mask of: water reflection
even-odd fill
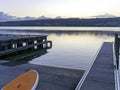
[[[87,32],[65,33],[67,32],[63,33],[62,32],[60,33],[55,33],[49,34],[48,38],[53,41],[53,48],[50,50],[49,51],[50,53],[44,56],[33,59],[30,63],[37,64],[47,65],[52,66],[66,67],[73,68],[80,68],[87,69],[91,63],[92,59],[93,61],[96,54],[96,53],[99,49],[101,46],[103,42],[113,42],[114,38],[113,39],[114,33],[92,32]]]
[[[53,43],[53,45],[52,49],[46,51],[50,53],[48,53],[40,56],[39,57],[31,58],[32,59],[29,63],[42,65],[55,66],[62,67],[86,69],[88,68],[92,61],[93,60],[94,60],[96,53],[99,49],[101,46],[103,42],[113,42],[114,40],[114,34],[115,32],[97,31],[88,31],[80,32],[82,31],[77,32],[73,31],[33,31],[29,30],[23,31],[24,30],[20,31],[15,30],[13,31],[0,31],[0,32],[4,33],[15,34],[33,34],[37,35],[42,34],[49,34],[48,39],[49,41],[50,39]]]
[[[83,34],[97,35],[95,36],[99,35],[102,36],[100,35],[114,36],[115,33],[120,33],[120,31],[113,31],[115,30],[111,31],[83,31],[85,30],[81,31],[62,31],[58,30],[54,31],[48,30],[0,30],[1,35],[2,34],[7,34],[5,33],[10,34],[21,34],[25,35],[23,34],[27,35],[25,34],[29,35],[33,34],[31,35],[35,34],[33,35],[46,34],[56,34],[57,36],[61,36],[62,34],[73,35],[83,35],[81,34],[85,35]]]
[[[18,53],[14,53],[0,57],[1,60],[5,60],[9,61],[1,64],[3,65],[10,66],[14,66],[22,64],[27,63],[31,60],[35,58],[39,57],[48,53],[47,49],[35,49],[33,50],[29,49],[31,50],[16,52]]]

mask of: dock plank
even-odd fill
[[[102,47],[92,67],[91,68],[91,69],[88,74],[84,82],[83,81],[83,85],[82,85],[80,90],[115,90],[115,86],[114,73],[113,57],[113,50],[112,43],[110,42],[105,42]]]
[[[84,70],[76,69],[63,68],[57,67],[48,66],[40,65],[35,65],[27,63],[23,64],[16,65],[10,66],[9,67],[8,62],[1,61],[0,64],[0,88],[1,88],[13,79],[19,75],[29,70],[33,70],[33,69],[38,71],[40,77],[38,86],[36,90],[74,90],[82,76],[83,76]],[[6,63],[8,64],[5,64]]]

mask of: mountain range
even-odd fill
[[[28,16],[24,17],[18,17],[7,14],[3,12],[0,12],[0,22],[11,21],[18,21],[27,20],[31,20],[44,19],[52,19],[49,17],[41,16],[37,18]],[[54,19],[59,19],[57,18],[61,19],[63,17],[60,16],[58,16]]]
[[[115,17],[113,18],[96,18],[84,19],[74,18],[58,19],[44,19],[30,20],[14,21],[12,21],[0,22],[0,26],[67,26],[71,27],[71,26],[75,27],[73,26],[78,27],[120,27],[120,17]]]
[[[94,16],[90,18],[63,18],[60,16],[55,17],[57,18],[53,18],[42,16],[41,16],[37,18],[28,16],[24,17],[23,18],[10,15],[3,13],[5,12],[0,12],[0,26],[71,26],[69,27],[73,26],[88,27],[120,27],[120,17],[117,17],[113,15],[107,13],[103,15]]]
[[[10,15],[3,12],[0,12],[0,22],[13,21],[17,21],[30,20],[37,20],[48,19],[54,19],[53,18],[42,16],[41,16],[37,18],[28,16],[24,17],[19,17]],[[101,15],[90,17],[93,18],[110,18],[117,17],[111,14],[105,13],[107,14]],[[54,18],[55,19],[62,19],[62,17],[60,16],[58,16]]]

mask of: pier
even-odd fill
[[[91,68],[83,82],[82,85],[78,85],[78,89],[79,88],[78,90],[117,90],[115,88],[115,77],[114,73],[115,67],[114,69],[113,50],[113,43],[111,42],[105,42],[102,47],[95,60]]]
[[[20,51],[24,51],[30,49],[43,48],[41,49],[46,48],[50,48],[52,47],[52,43],[51,41],[47,41],[47,35],[12,35],[6,34],[8,35],[0,35],[0,56],[2,56],[7,55],[12,53],[16,53]]]
[[[15,62],[13,66],[13,62],[2,60],[0,62],[0,88],[1,88],[16,77],[21,74],[29,70],[33,70],[33,69],[38,71],[40,79],[39,78],[39,83],[36,90],[74,90],[77,85],[79,81],[82,77],[84,73],[84,70],[76,69],[71,69],[59,67],[48,66],[40,65],[35,65],[27,63],[18,65]],[[10,66],[11,64],[12,62],[12,66]]]

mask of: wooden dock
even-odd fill
[[[113,43],[107,42],[105,42],[102,47],[97,57],[90,70],[87,76],[80,89],[81,90],[115,90],[115,82],[114,71],[113,56]]]
[[[51,48],[52,46],[52,41],[48,41],[47,39],[47,35],[17,35],[7,34],[3,35],[5,34],[2,35],[1,33],[0,38],[0,56],[7,55],[13,53],[17,53],[17,52],[26,50],[30,49],[32,50],[36,48],[34,47],[41,48],[43,49],[44,48]]]
[[[27,63],[25,64],[16,64],[18,63],[2,60],[0,60],[0,88],[1,88],[5,85],[10,81],[20,74],[32,69],[33,71],[33,69],[38,71],[40,79],[39,78],[39,83],[37,89],[35,90],[74,90],[82,76],[83,76],[84,70],[76,69],[72,69],[56,67],[47,66],[39,65],[35,65]]]

